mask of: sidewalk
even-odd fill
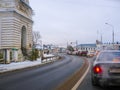
[[[35,61],[31,61],[27,60],[22,62],[15,62],[8,64],[0,64],[0,73],[4,73],[5,72],[17,70],[21,69],[35,66],[45,64],[51,62],[51,60],[49,60],[46,62],[42,63],[44,60],[41,62],[41,58],[40,58]],[[55,55],[45,55],[45,57],[48,57],[53,56]],[[45,59],[45,61],[46,61],[46,60]]]

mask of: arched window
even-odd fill
[[[26,41],[27,43],[26,38],[27,34],[26,31],[26,27],[24,25],[21,30],[21,48],[23,55],[26,55]]]

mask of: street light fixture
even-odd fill
[[[111,26],[112,28],[112,42],[114,46],[114,26],[108,23],[104,23],[107,25]]]

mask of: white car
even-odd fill
[[[103,87],[105,87],[111,85],[115,85],[120,86],[120,51],[118,50],[104,50],[106,51],[101,51],[93,63],[91,71],[91,80],[93,85],[99,85]]]
[[[87,57],[93,57],[95,54],[95,52],[91,51],[90,50],[87,54]]]

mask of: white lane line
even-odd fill
[[[85,73],[84,74],[80,79],[74,86],[71,90],[76,90],[82,82],[85,77],[87,74],[90,68],[90,63],[89,61],[89,65]]]

